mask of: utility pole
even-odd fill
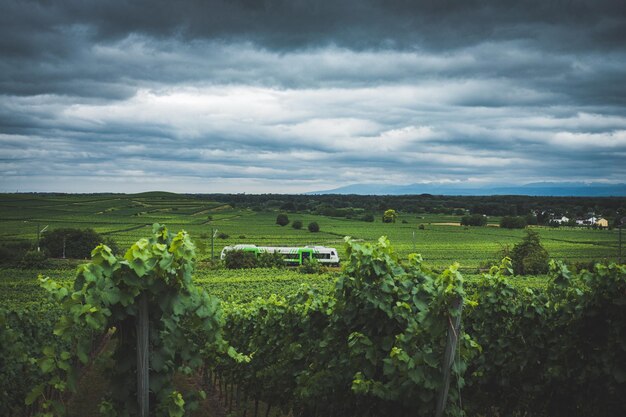
[[[413,235],[413,252],[414,254],[416,250],[415,237],[415,231],[414,229],[412,233]]]
[[[40,236],[48,227],[48,225],[47,225],[42,229],[40,231],[40,223],[37,223],[37,251],[40,252]]]
[[[211,260],[214,260],[214,240],[217,234],[218,230],[219,229],[212,229],[211,242]]]
[[[622,263],[622,228],[624,227],[624,223],[626,223],[626,217],[622,217],[619,221],[618,225],[617,225],[619,240],[619,261],[618,261],[621,266]]]

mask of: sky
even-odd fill
[[[626,1],[535,0],[525,1],[485,0],[319,0],[211,0],[185,1],[155,0],[59,1],[0,0],[0,192],[136,192],[159,190],[188,193],[302,193],[360,183],[409,184],[416,183],[455,184],[472,188],[548,181],[626,182]]]

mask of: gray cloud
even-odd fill
[[[626,5],[617,1],[535,1],[523,3],[495,1],[329,1],[95,2],[78,0],[59,2],[6,1],[0,19],[0,188],[5,190],[132,191],[163,188],[178,191],[307,191],[358,182],[456,181],[482,183],[520,183],[547,180],[584,180],[623,181],[626,175],[623,162],[626,151]],[[77,176],[92,179],[82,190]]]

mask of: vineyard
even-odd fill
[[[419,252],[430,265],[442,268],[457,261],[464,272],[473,272],[487,260],[497,260],[499,251],[518,242],[525,235],[523,230],[502,229],[497,227],[459,227],[460,216],[436,214],[418,214],[400,213],[397,223],[384,223],[377,219],[373,222],[303,213],[288,213],[291,221],[300,220],[305,225],[316,221],[321,227],[318,233],[310,233],[307,229],[297,230],[289,225],[282,227],[275,223],[278,210],[262,211],[240,208],[199,197],[164,193],[144,193],[135,195],[56,195],[52,194],[40,195],[6,194],[0,196],[0,243],[11,244],[36,242],[38,230],[48,226],[49,230],[69,227],[92,228],[104,237],[113,239],[122,251],[150,232],[153,223],[164,223],[174,230],[184,229],[194,238],[199,259],[211,257],[211,236],[214,230],[219,231],[213,243],[215,253],[219,253],[224,246],[246,243],[267,246],[291,246],[314,245],[337,247],[343,258],[343,237],[350,236],[356,240],[372,242],[384,235],[392,241],[399,255],[404,257],[413,252]],[[618,256],[618,230],[595,230],[584,228],[559,228],[537,227],[541,240],[552,258],[569,262],[615,261]],[[489,225],[495,226],[500,222],[500,217],[489,217]]]
[[[87,415],[77,411],[81,396],[93,397],[89,414],[108,416],[138,415],[136,386],[138,319],[143,293],[149,315],[149,355],[151,416],[208,415],[207,396],[216,399],[234,415],[364,416],[407,415],[433,415],[444,392],[444,358],[453,319],[460,317],[461,328],[454,332],[459,342],[451,357],[450,382],[444,400],[444,415],[473,415],[592,416],[623,415],[626,384],[626,346],[624,342],[626,303],[626,268],[612,265],[572,275],[562,263],[553,262],[549,277],[511,278],[511,263],[506,259],[486,274],[464,278],[456,263],[438,273],[424,264],[420,256],[400,257],[385,238],[374,244],[349,241],[344,246],[346,257],[342,270],[312,277],[290,270],[194,271],[194,247],[186,233],[173,234],[156,225],[151,238],[138,240],[121,259],[102,246],[93,251],[93,259],[73,273],[70,267],[46,271],[55,279],[31,277],[35,271],[5,270],[14,277],[1,283],[8,300],[0,314],[2,415]],[[86,379],[94,377],[102,383],[86,386]],[[179,384],[180,378],[191,378],[196,384]]]
[[[290,222],[319,223],[319,233],[276,224],[277,211],[252,210],[192,196],[161,193],[132,195],[4,195],[0,200],[1,242],[7,247],[15,243],[32,246],[42,228],[88,227],[117,243],[117,254],[100,245],[90,260],[48,259],[41,264],[7,263],[0,270],[0,416],[140,416],[139,396],[155,416],[338,416],[435,415],[437,410],[449,416],[609,416],[626,414],[622,397],[626,390],[626,326],[626,269],[611,263],[619,255],[617,230],[534,227],[552,260],[549,275],[513,276],[509,259],[500,260],[503,249],[517,244],[526,232],[498,228],[499,218],[491,216],[487,227],[460,227],[456,215],[400,213],[395,223],[369,222],[302,212],[289,212]],[[292,246],[323,245],[338,248],[343,266],[305,274],[297,268],[226,269],[211,259],[212,242],[216,257],[224,246],[245,243]],[[140,396],[137,369],[149,370],[149,395]],[[176,235],[152,223],[167,222],[169,230],[187,230]],[[149,352],[139,364],[140,339]],[[589,269],[570,273],[565,263]],[[149,318],[138,331],[143,310]]]

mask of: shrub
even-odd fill
[[[289,222],[288,216],[286,214],[282,213],[278,215],[276,219],[276,224],[283,226],[287,225]]]
[[[513,229],[524,229],[527,225],[527,221],[525,217],[517,216],[504,216],[500,222],[500,227],[504,228]]]
[[[292,227],[297,230],[302,229],[303,225],[302,221],[300,220],[296,220],[292,223]]]
[[[43,251],[32,250],[25,252],[24,256],[20,262],[20,267],[27,269],[35,269],[45,267],[47,264],[47,257]]]
[[[46,251],[49,256],[57,258],[63,257],[64,254],[66,258],[82,259],[90,257],[92,249],[102,243],[106,244],[115,254],[118,249],[114,241],[110,238],[104,238],[92,229],[59,228],[44,233],[40,242],[41,249]]]
[[[394,209],[389,209],[384,212],[382,219],[383,223],[395,223],[395,222],[397,218],[397,213]]]
[[[487,217],[480,214],[475,214],[471,215],[467,215],[462,217],[460,221],[461,225],[464,226],[485,226],[487,223]]]
[[[20,242],[4,243],[0,244],[0,263],[18,263],[32,247],[32,243],[25,241],[18,241]]]
[[[539,236],[537,232],[529,229],[524,239],[519,243],[514,246],[511,252],[511,258],[514,273],[518,275],[526,275],[543,274],[547,273],[549,266],[549,256],[545,248],[541,245]]]
[[[375,218],[373,214],[369,213],[367,214],[365,214],[361,219],[362,221],[369,222],[374,222],[375,220]]]
[[[424,224],[420,224],[418,227],[419,230],[425,230],[425,226]]]
[[[302,263],[298,268],[298,272],[305,274],[319,274],[325,271],[323,267],[314,257],[309,259],[305,259]]]
[[[230,236],[227,234],[223,232],[220,232],[217,236],[218,238],[223,239],[228,239]]]
[[[310,222],[308,226],[308,230],[311,232],[319,232],[320,228],[318,223],[316,222]]]
[[[257,266],[256,254],[252,252],[249,252],[238,250],[226,252],[224,260],[225,267],[229,269],[236,269],[253,268]]]
[[[283,256],[279,253],[262,252],[256,259],[256,267],[267,268],[284,268],[285,264]]]

